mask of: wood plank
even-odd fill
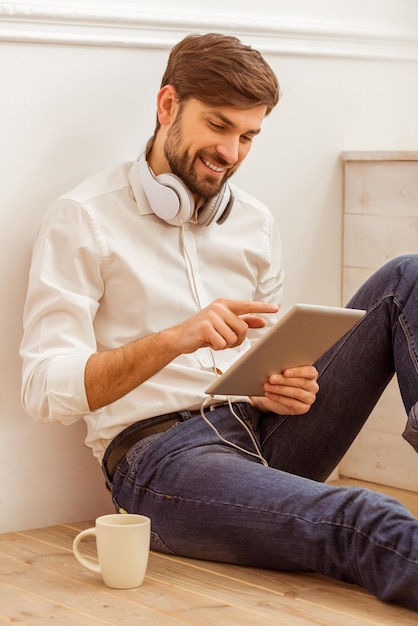
[[[276,624],[309,624],[316,623],[303,617],[296,621],[281,617],[276,611],[273,616],[268,616],[251,602],[244,602],[246,610],[242,611],[243,605],[237,606],[235,601],[230,601],[224,591],[225,580],[195,585],[185,585],[183,579],[188,577],[187,573],[179,576],[185,566],[188,572],[188,562],[177,564],[169,569],[165,567],[153,574],[153,564],[151,563],[145,582],[139,590],[118,591],[108,590],[95,575],[79,569],[78,564],[69,552],[70,563],[65,562],[65,556],[59,555],[58,559],[48,553],[44,555],[47,563],[41,567],[40,558],[35,573],[30,572],[31,565],[22,561],[25,551],[21,543],[14,542],[10,548],[12,555],[9,562],[4,565],[6,546],[1,545],[0,574],[0,581],[4,579],[6,570],[9,579],[14,580],[13,573],[18,580],[19,589],[40,595],[45,586],[48,590],[48,597],[58,604],[68,606],[68,598],[62,594],[66,587],[65,580],[60,579],[60,575],[68,579],[72,595],[76,594],[78,609],[91,612],[96,616],[101,618],[100,606],[92,605],[91,587],[95,589],[94,599],[98,594],[115,596],[106,600],[107,606],[111,605],[124,624],[128,624],[128,614],[127,603],[137,603],[140,597],[141,616],[146,617],[149,624],[170,623],[167,617],[167,613],[175,613],[178,618],[187,615],[187,623],[203,623],[209,625],[219,625],[220,612],[225,623],[251,625],[261,616],[266,623],[272,621]],[[155,606],[155,591],[158,587],[158,616],[149,615],[142,607],[147,607],[153,613],[157,613]],[[222,585],[222,599],[213,588]],[[115,606],[116,598],[123,601],[122,605]],[[69,576],[69,566],[74,569],[74,575]],[[29,551],[29,560],[34,552],[33,545]],[[161,611],[164,606],[165,610],[163,618]],[[160,555],[152,555],[152,559],[156,556],[158,561]],[[31,541],[26,538],[22,538],[23,542]],[[110,615],[108,609],[105,615]],[[257,601],[262,601],[258,596]]]
[[[46,621],[53,620],[60,626],[73,626],[76,624],[80,626],[98,626],[111,624],[111,622],[96,619],[93,614],[84,614],[75,607],[69,607],[51,601],[34,593],[29,593],[20,589],[13,585],[9,585],[1,581],[0,584],[0,610],[4,618],[8,623],[19,624],[26,624],[44,626]]]
[[[23,619],[33,614],[41,616],[46,622],[46,616],[64,626],[68,616],[68,624],[100,624],[136,626],[139,618],[151,626],[159,626],[163,623],[169,626],[183,626],[194,622],[176,617],[168,611],[154,605],[150,607],[140,601],[140,597],[135,590],[118,591],[109,589],[93,578],[81,575],[77,578],[63,574],[53,564],[50,570],[43,567],[34,568],[22,563],[11,567],[11,559],[8,566],[11,570],[7,575],[2,566],[7,565],[6,559],[2,557],[0,567],[0,593],[1,611],[4,615],[6,609],[11,610],[7,617]],[[4,601],[8,596],[14,599],[8,608]]]
[[[418,151],[384,151],[378,150],[376,151],[343,151],[341,154],[342,159],[347,162],[352,161],[418,161]]]
[[[235,603],[238,599],[241,608],[245,607],[247,612],[254,608],[256,604],[273,600],[276,605],[280,597],[281,611],[289,608],[294,609],[303,578],[293,574],[294,585],[290,588],[288,582],[289,578],[284,574],[268,572],[270,579],[275,573],[279,583],[263,589],[259,583],[260,578],[250,569],[218,564],[209,564],[209,568],[203,563],[186,559],[173,559],[160,555],[151,555],[147,577],[152,579],[160,585],[166,585],[167,573],[171,586],[175,586],[177,596],[179,587],[187,588],[186,601],[189,606],[191,594],[199,594],[210,584],[212,596],[217,588],[216,600],[225,606],[233,587]],[[4,552],[26,561],[31,560],[33,554],[40,553],[44,550],[49,560],[51,559],[50,544],[42,539],[40,546],[31,544],[25,533],[19,533],[21,540],[17,543],[3,545],[0,538],[0,552]],[[68,563],[63,564],[61,559],[55,559],[54,571],[59,571],[62,566],[68,570]],[[56,527],[52,530],[59,544],[60,527]],[[39,537],[45,537],[47,531],[42,529],[33,533]],[[68,529],[64,529],[63,542],[69,542]],[[322,624],[333,623],[325,620],[325,616],[321,615]],[[245,603],[242,605],[243,585],[245,589]],[[77,574],[78,564],[74,558],[73,563]],[[83,571],[83,576],[92,577],[91,573]],[[277,621],[276,607],[274,615],[269,616]],[[215,577],[207,580],[211,573],[210,566]],[[233,579],[228,573],[234,572]],[[252,577],[253,581],[248,581],[248,576]],[[252,587],[250,594],[248,586]],[[304,612],[306,607],[301,607]],[[292,618],[287,616],[288,621]],[[278,594],[277,589],[281,590]]]
[[[39,542],[45,549],[45,553],[37,558],[37,570],[31,572],[32,556],[36,551],[32,544],[27,552],[25,545],[32,540],[23,536],[19,542],[2,544],[0,548],[0,582],[4,579],[6,573],[9,580],[18,581],[13,584],[30,593],[41,596],[46,585],[49,597],[57,604],[69,606],[71,602],[66,593],[76,594],[78,609],[91,612],[97,617],[104,618],[100,607],[92,601],[103,596],[108,596],[105,601],[107,607],[106,616],[110,616],[109,606],[116,610],[115,623],[120,619],[127,625],[132,614],[136,620],[138,616],[147,619],[147,624],[170,624],[185,623],[180,618],[187,614],[187,623],[199,623],[203,617],[205,625],[219,625],[219,609],[227,623],[252,626],[255,618],[250,612],[246,616],[231,603],[217,598],[199,589],[192,593],[190,589],[184,589],[173,579],[167,580],[167,572],[164,573],[164,584],[159,587],[158,600],[158,609],[155,608],[155,577],[149,574],[139,590],[111,590],[105,587],[97,576],[80,568],[71,553],[55,555],[50,551],[46,542]],[[7,550],[10,554],[8,563],[4,564]],[[287,623],[279,619],[275,619],[275,623],[281,624]],[[194,612],[198,615],[198,622],[193,619]],[[171,616],[174,612],[177,617],[174,621]],[[130,604],[139,605],[133,608]],[[91,595],[92,587],[95,593]]]
[[[163,572],[168,570],[181,586],[191,590],[200,585],[210,585],[212,590],[217,589],[217,596],[220,600],[223,594],[247,611],[255,604],[263,604],[263,617],[280,615],[286,610],[286,618],[289,624],[298,623],[297,618],[304,614],[309,615],[312,623],[335,624],[335,614],[344,615],[344,625],[359,624],[412,625],[417,623],[416,614],[397,606],[384,604],[362,588],[337,581],[316,574],[288,574],[273,571],[222,565],[214,563],[198,563],[187,561],[185,569],[180,568],[185,559],[159,556],[166,559]],[[154,562],[153,573],[159,572]],[[164,574],[160,571],[161,579]]]
[[[162,603],[178,616],[186,612],[190,619],[195,613],[200,619],[205,613],[205,624],[219,623],[219,610],[213,615],[215,607],[221,607],[223,618],[228,617],[228,623],[253,624],[256,616],[266,622],[293,624],[335,624],[335,614],[343,614],[345,626],[369,623],[392,624],[395,618],[398,624],[416,624],[415,615],[398,607],[387,607],[361,589],[316,575],[289,574],[169,557],[165,555],[152,554],[145,584],[140,589],[142,601],[152,608],[155,596],[153,588],[159,587],[159,607]],[[16,533],[20,539],[8,542],[6,537],[0,537],[0,554],[7,552],[10,557],[32,565],[35,554],[37,567],[41,566],[43,584],[53,585],[56,573],[71,577],[72,584],[80,585],[92,584],[107,591],[94,574],[81,569],[71,554],[70,546],[76,531],[68,527],[54,527],[50,536],[47,529],[31,531],[38,538],[26,537],[27,533]],[[59,543],[66,543],[69,547],[59,549]],[[119,596],[133,593],[129,592],[117,592]],[[80,608],[80,597],[77,591],[77,601]],[[388,615],[387,620],[381,615],[382,611]],[[370,619],[370,612],[379,619]],[[88,602],[86,609],[93,610]],[[52,580],[48,579],[49,574],[54,575]],[[96,616],[96,607],[92,607]]]

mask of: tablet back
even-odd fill
[[[271,374],[279,373],[288,368],[305,365],[311,365],[329,348],[358,322],[366,314],[363,310],[324,306],[319,305],[297,304],[282,318],[230,368],[218,378],[205,392],[211,395],[264,395],[263,385]]]

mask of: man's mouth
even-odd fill
[[[217,174],[221,174],[225,172],[225,168],[220,166],[218,166],[202,157],[200,157],[201,161],[211,170],[215,173]]]

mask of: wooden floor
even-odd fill
[[[73,539],[79,530],[91,526],[91,522],[65,524],[49,528],[0,535],[0,624],[29,625],[43,625],[51,621],[58,626],[86,626],[103,625],[128,626],[141,623],[149,626],[202,625],[251,626],[255,624],[296,626],[313,625],[327,626],[392,625],[418,625],[418,614],[395,606],[383,604],[358,587],[340,583],[318,575],[287,574],[170,557],[155,553],[151,554],[145,581],[139,589],[117,591],[106,588],[95,574],[83,569],[73,556],[71,549]],[[418,494],[374,486],[370,487],[395,495],[418,517]],[[86,551],[93,553],[93,543],[84,547]],[[354,481],[343,480],[344,484],[359,484]]]

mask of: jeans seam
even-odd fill
[[[391,291],[380,298],[372,305],[368,309],[366,313],[362,319],[358,321],[356,325],[349,331],[335,344],[335,348],[329,355],[326,361],[318,372],[318,377],[327,369],[335,357],[350,338],[359,326],[364,324],[366,320],[370,317],[371,313],[375,311],[377,307],[381,305],[384,300],[388,298],[392,298],[396,305],[400,308],[400,312],[402,309],[399,302],[395,301],[395,292]]]
[[[255,513],[261,512],[273,516],[295,520],[314,527],[323,527],[327,526],[331,528],[340,529],[345,529],[366,539],[372,544],[380,548],[391,551],[392,553],[405,560],[409,563],[418,565],[416,561],[405,556],[397,550],[386,543],[376,541],[365,532],[354,526],[337,522],[333,522],[325,520],[316,521],[310,520],[299,515],[295,515],[251,506],[233,503],[206,501],[198,500],[174,495],[162,494],[146,487],[139,490],[145,491],[163,499],[171,501],[186,502],[198,504],[206,504],[210,506],[217,506],[251,511]]]

